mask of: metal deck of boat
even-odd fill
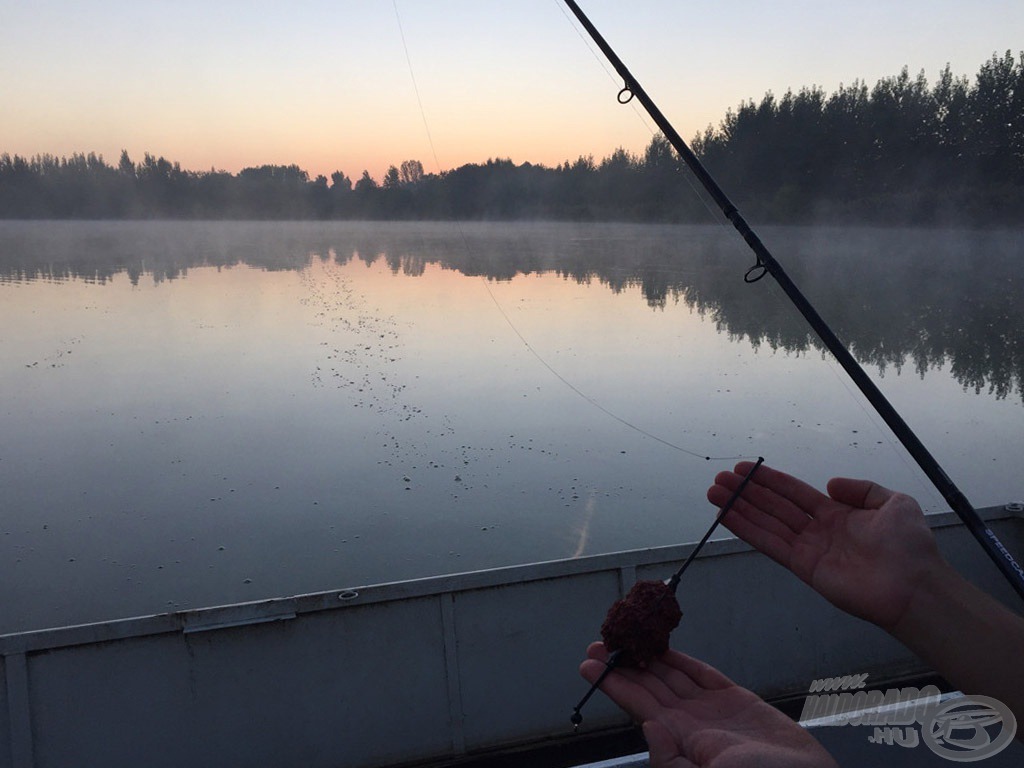
[[[691,551],[688,544],[356,588],[213,608],[0,636],[0,768],[84,765],[123,766],[298,766],[313,767],[457,764],[533,764],[526,756],[546,753],[545,764],[575,764],[615,754],[588,755],[585,747],[630,732],[625,716],[601,696],[588,703],[581,735],[574,738],[568,715],[586,685],[575,672],[586,644],[596,636],[606,608],[639,578],[663,578]],[[717,666],[735,680],[766,697],[799,696],[813,679],[846,674],[909,675],[927,672],[926,666],[880,630],[837,611],[787,572],[741,542],[732,539],[711,542],[696,560],[678,594],[685,613],[672,644]],[[929,517],[945,556],[963,573],[1016,608],[1016,596],[951,513]],[[1020,513],[993,507],[982,515],[1012,551],[1024,552],[1024,520]]]

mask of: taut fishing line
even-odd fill
[[[910,476],[914,478],[922,492],[934,500],[941,498],[935,488],[923,482],[905,452],[898,450],[897,445],[892,436],[879,425],[877,413],[868,408],[861,399],[856,396],[847,379],[843,378],[825,354],[824,361],[826,365],[894,454],[909,471]],[[574,21],[562,0],[552,0],[584,46],[594,58],[612,83],[618,87],[619,80],[609,68],[607,62],[595,48],[592,40],[588,38]],[[708,214],[713,223],[723,229],[729,229],[729,221],[722,216],[722,212],[711,204],[703,187],[696,183],[688,168],[684,164],[680,174]],[[644,127],[653,137],[657,133],[645,118],[645,114],[631,97],[626,103],[631,103],[633,113]]]
[[[582,391],[568,380],[545,360],[521,333],[504,310],[491,289],[485,278],[481,277],[489,295],[502,316],[527,349],[547,370],[572,391],[594,407],[611,418],[630,429],[661,444],[691,456],[709,461],[739,460],[752,457],[744,456],[711,456],[692,451],[655,435],[611,411]]]
[[[546,369],[566,387],[593,407],[627,428],[662,445],[693,457],[707,461],[736,461],[755,457],[748,455],[713,456],[691,450],[658,436],[615,413],[581,390],[550,364],[536,349],[520,331],[502,306],[489,284],[486,276],[481,275],[480,279],[488,295],[499,313],[530,354]],[[402,23],[397,0],[392,0],[398,28],[410,75],[431,153],[437,173],[441,173],[441,166],[417,82]],[[454,223],[466,254],[470,255],[472,250],[460,220],[455,219]]]
[[[617,85],[619,81],[608,67],[606,62],[593,47],[590,40],[584,35],[568,13],[564,4],[561,0],[552,0],[570,26],[588,50],[611,81]],[[702,187],[695,184],[689,173],[683,172],[682,177],[708,213],[712,221],[723,228],[727,227],[727,223],[718,210],[708,201]],[[658,133],[650,125],[645,118],[645,114],[633,101],[633,95],[626,84],[619,92],[618,100],[621,105],[631,104],[633,113],[653,138]]]
[[[747,222],[743,216],[575,1],[563,0],[624,81],[626,90],[642,104],[647,112],[754,254],[756,261],[743,278],[748,282],[755,282],[769,273],[851,379],[940,493],[1020,597],[1024,598],[1024,569],[980,517],[975,509],[833,331],[799,289]]]

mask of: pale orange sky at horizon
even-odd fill
[[[309,0],[285,7],[234,0],[214,5],[188,0],[170,5],[101,0],[85,7],[63,0],[16,4],[2,0],[4,25],[0,26],[0,67],[8,75],[0,86],[0,152],[25,156],[96,151],[113,165],[124,148],[137,163],[147,151],[198,172],[214,168],[235,173],[247,166],[296,164],[313,176],[341,170],[355,182],[365,169],[379,181],[389,165],[416,158],[429,174],[497,157],[552,166],[588,154],[599,160],[619,147],[638,153],[651,141],[650,121],[616,102],[617,80],[558,0],[525,0],[521,2]],[[580,4],[687,140],[746,99],[817,84],[829,92],[859,78],[870,85],[906,66],[933,81],[945,63],[970,79],[993,54],[1019,50],[1019,30],[1024,28],[1024,3],[989,0],[972,4],[911,0],[898,4],[870,0],[854,5],[786,0],[771,4],[739,0],[726,8],[711,2],[678,3],[650,0],[623,5],[612,0],[585,0]]]

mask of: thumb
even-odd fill
[[[871,481],[838,477],[830,480],[827,485],[829,496],[834,500],[857,508],[868,509],[878,509],[893,496],[894,492]]]
[[[643,723],[642,728],[648,747],[650,755],[650,764],[655,767],[672,768],[699,768],[682,755],[680,749],[671,731],[663,724],[655,720],[648,720]]]

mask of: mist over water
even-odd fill
[[[945,506],[818,345],[770,278],[749,286],[741,278],[752,259],[732,232],[714,227],[517,224],[495,225],[320,223],[0,223],[0,485],[5,490],[0,527],[0,633],[693,540],[712,519],[704,493],[714,474],[739,456],[760,456],[819,485],[835,474],[867,476],[915,495],[932,512]],[[765,241],[974,504],[985,507],[1024,497],[1016,468],[1024,438],[1020,233],[779,227],[762,231]]]

